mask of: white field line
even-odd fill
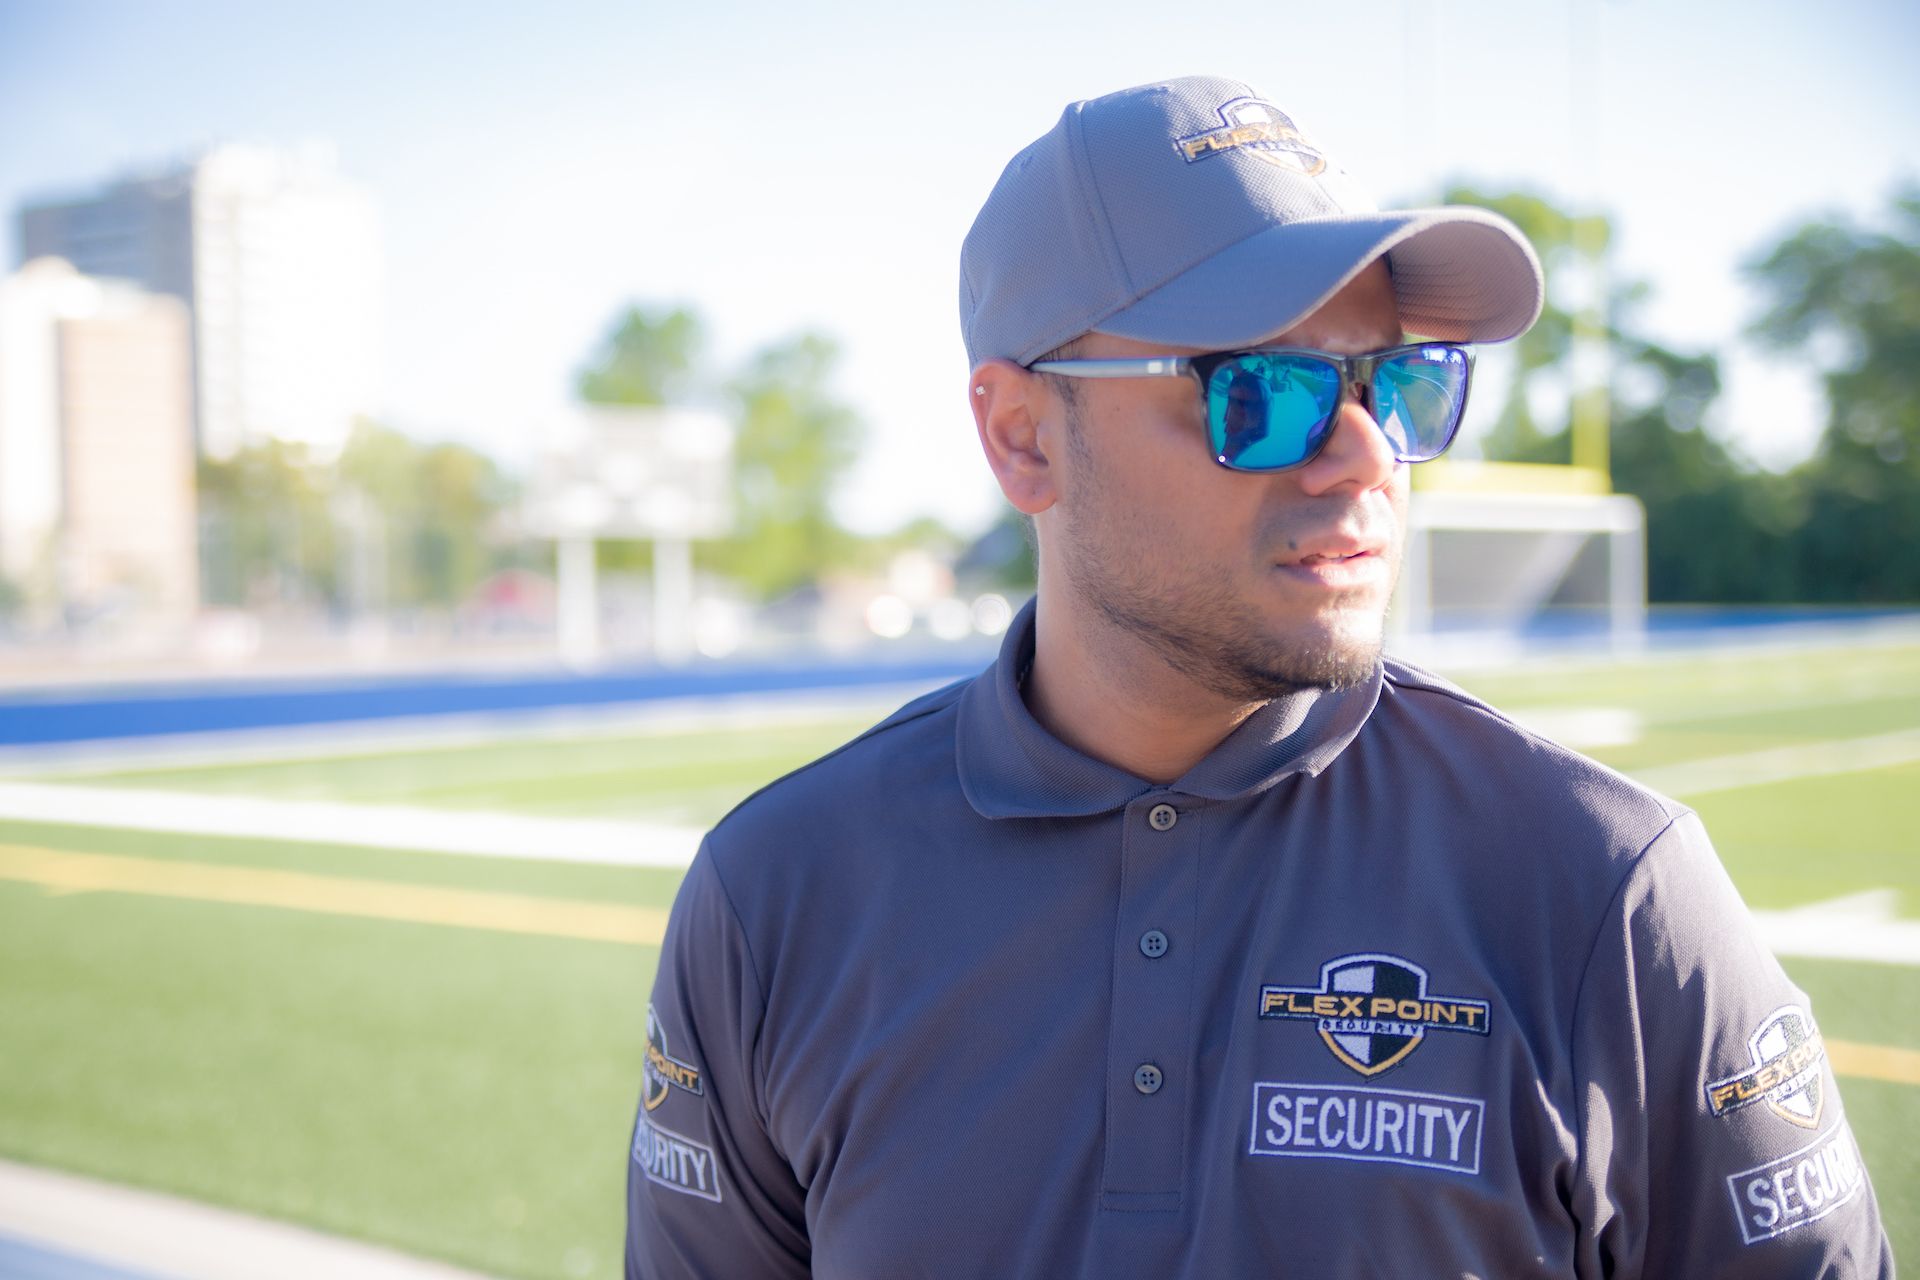
[[[1631,776],[1644,785],[1670,796],[1681,797],[1818,776],[1849,773],[1903,765],[1920,759],[1920,728],[1855,739],[1809,743],[1734,755],[1707,758],[1634,771]]]
[[[1898,894],[1893,890],[1879,889],[1785,910],[1751,912],[1763,939],[1776,955],[1808,957],[1920,967],[1920,921],[1896,919]]]
[[[147,1191],[115,1186],[67,1174],[0,1161],[0,1232],[142,1274],[211,1280],[255,1280],[263,1275],[292,1280],[334,1280],[345,1275],[361,1280],[479,1280],[477,1274],[380,1248]]]
[[[79,825],[557,861],[683,868],[690,861],[703,834],[696,828],[638,821],[543,818],[514,814],[160,791],[0,781],[0,818]],[[1677,797],[1816,776],[1882,768],[1920,760],[1920,729],[1865,738],[1799,745],[1640,770],[1633,776],[1645,785]],[[1574,738],[1609,738],[1632,732],[1629,721],[1594,708],[1591,723],[1551,725]]]
[[[0,783],[0,818],[175,833],[341,844],[380,848],[569,862],[682,868],[691,861],[703,833],[698,829],[646,822],[547,818],[495,813],[27,783]]]

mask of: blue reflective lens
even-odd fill
[[[1383,360],[1375,369],[1372,383],[1373,415],[1402,461],[1426,460],[1439,455],[1450,442],[1465,402],[1469,366],[1466,352],[1456,347],[1435,346],[1415,348]]]
[[[1339,400],[1341,373],[1334,365],[1290,354],[1249,353],[1236,356],[1212,371],[1207,390],[1209,439],[1216,459],[1228,466],[1254,470],[1269,470],[1295,466],[1318,451],[1329,429]]]
[[[1209,438],[1216,461],[1233,468],[1258,472],[1294,467],[1317,455],[1331,431],[1342,393],[1346,367],[1372,365],[1368,408],[1400,462],[1424,461],[1439,456],[1451,441],[1465,405],[1471,360],[1465,348],[1436,344],[1410,347],[1375,357],[1337,358],[1302,352],[1246,352],[1225,357],[1207,374],[1206,399]]]

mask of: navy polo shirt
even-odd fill
[[[1891,1275],[1892,1259],[1811,1010],[1760,942],[1698,823],[1686,809],[1522,728],[1437,678],[1391,660],[1360,688],[1284,696],[1255,713],[1182,779],[1157,786],[1075,751],[1031,718],[1017,682],[1033,654],[1030,604],[987,673],[913,702],[860,738],[748,799],[710,833],[675,902],[649,1012],[649,1045],[629,1171],[630,1277],[1166,1277]]]

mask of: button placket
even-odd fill
[[[1185,945],[1196,909],[1199,824],[1160,794],[1139,798],[1123,812],[1120,828],[1120,901],[1116,920],[1113,997],[1108,1052],[1108,1128],[1102,1178],[1102,1208],[1134,1212],[1178,1210],[1189,1172],[1184,1166],[1195,1037],[1191,996],[1195,948]]]

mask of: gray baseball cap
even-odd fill
[[[965,238],[961,256],[960,319],[971,364],[999,356],[1024,364],[1089,331],[1217,351],[1250,346],[1302,320],[1378,257],[1388,260],[1405,329],[1424,337],[1458,341],[1498,341],[1523,333],[1540,313],[1545,289],[1536,253],[1514,225],[1491,211],[1462,206],[1383,212],[1277,107],[1243,82],[1189,76],[1070,104],[1054,127],[1010,161]]]

